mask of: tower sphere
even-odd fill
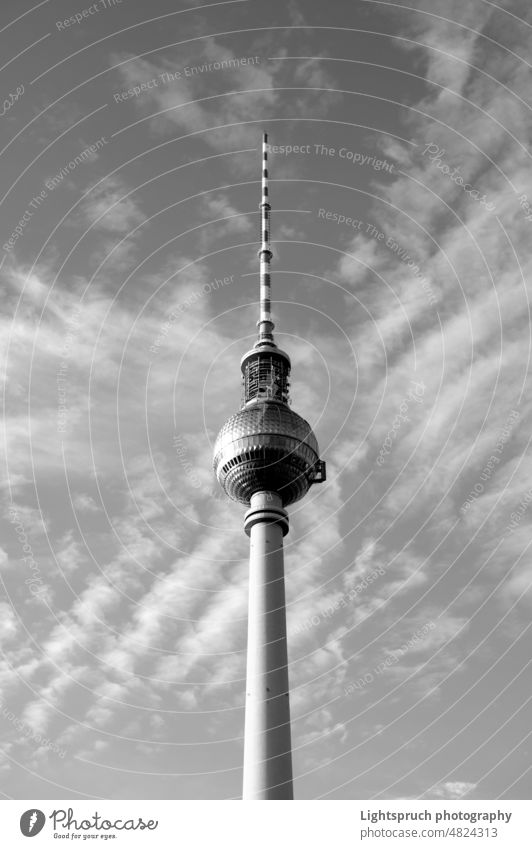
[[[308,422],[282,402],[270,400],[252,402],[228,419],[218,434],[214,449],[214,468],[219,482],[229,498],[248,505],[254,492],[267,491],[277,492],[285,506],[302,498],[316,478],[319,465],[319,457],[317,441]]]

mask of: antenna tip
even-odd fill
[[[263,144],[267,144],[268,140],[268,135],[267,133],[263,133]]]

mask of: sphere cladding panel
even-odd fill
[[[229,418],[220,431],[214,447],[214,468],[221,486],[232,499],[248,504],[252,494],[257,491],[266,490],[279,492],[285,505],[296,501],[306,493],[311,483],[311,470],[319,458],[318,444],[308,422],[285,405],[272,402],[263,402],[241,410]]]
[[[241,410],[229,418],[223,426],[218,435],[215,446],[214,455],[218,453],[222,443],[229,443],[240,437],[265,433],[270,433],[286,435],[306,442],[318,455],[319,454],[317,441],[308,422],[284,404],[266,401],[257,403]]]

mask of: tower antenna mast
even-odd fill
[[[268,170],[268,136],[264,132],[262,150],[262,198],[260,206],[261,216],[261,246],[259,251],[260,303],[260,311],[258,324],[259,330],[259,342],[273,342],[273,334],[274,324],[271,317],[271,282],[270,265],[272,257],[270,242],[270,217],[271,207],[269,201]]]

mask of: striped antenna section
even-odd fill
[[[271,317],[271,291],[270,264],[272,256],[270,245],[270,210],[268,180],[268,137],[266,132],[263,136],[262,157],[262,198],[260,206],[261,216],[261,247],[259,251],[260,271],[260,315],[257,324],[259,331],[259,342],[273,343],[273,334],[274,324]]]

